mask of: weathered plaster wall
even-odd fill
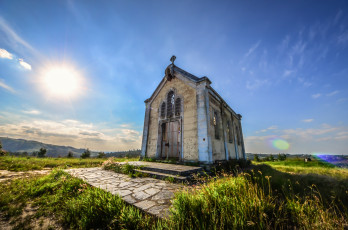
[[[226,158],[231,159],[236,159],[242,158],[242,149],[241,140],[240,143],[238,146],[238,138],[241,138],[241,134],[238,136],[236,131],[241,129],[238,120],[238,118],[234,115],[225,107],[222,108],[223,112],[221,114],[221,103],[214,98],[210,94],[209,98],[210,112],[211,115],[209,125],[209,134],[211,137],[212,143],[212,147],[213,161],[226,160]],[[217,111],[218,116],[217,123],[219,131],[219,139],[215,139],[215,133],[213,117],[214,117],[214,111]],[[229,139],[228,127],[227,122],[229,121],[231,122],[232,136],[232,140]],[[226,157],[226,151],[228,152]]]
[[[236,122],[237,121],[237,117],[233,117],[232,113],[231,113],[226,109],[224,109],[224,113],[226,118],[224,127],[226,127],[226,143],[228,154],[228,158],[231,159],[236,159],[237,157],[236,158],[235,137],[234,139],[235,132],[233,128],[234,128],[232,124],[232,120]],[[227,128],[228,127],[227,122],[230,121],[230,125],[232,137],[232,140],[230,140],[229,135]]]
[[[210,94],[209,99],[210,114],[211,114],[210,118],[209,135],[211,136],[212,144],[212,155],[213,161],[220,160],[225,160],[225,152],[223,136],[223,128],[221,112],[221,107],[220,102],[216,101]],[[217,111],[217,124],[219,131],[219,139],[215,139],[214,119],[214,111]]]
[[[176,77],[170,81],[167,81],[156,97],[150,105],[151,109],[150,116],[149,129],[147,151],[147,157],[156,157],[157,146],[158,132],[158,121],[160,103],[164,100],[169,90],[175,88],[178,95],[182,96],[183,100],[183,112],[182,110],[183,118],[183,150],[184,160],[195,161],[199,160],[198,159],[197,128],[197,116],[196,93],[196,89],[187,84],[182,80]]]

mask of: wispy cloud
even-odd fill
[[[41,114],[41,112],[37,110],[23,110],[25,111],[21,111],[26,114],[37,115]]]
[[[246,82],[246,88],[249,90],[254,90],[261,87],[262,86],[268,83],[269,82],[266,78],[265,80],[253,79],[254,80],[250,80]]]
[[[245,144],[247,152],[261,153],[259,152],[268,153],[277,153],[280,151],[272,146],[272,141],[279,138],[284,140],[289,143],[290,147],[286,152],[291,153],[305,153],[309,154],[315,152],[323,152],[339,154],[343,154],[347,153],[346,146],[346,140],[348,140],[348,127],[332,126],[327,124],[323,124],[317,128],[302,129],[304,128],[288,129],[282,130],[278,128],[276,134],[271,134],[264,132],[259,132],[258,135],[250,136],[245,137]],[[330,140],[330,144],[326,143]]]
[[[257,131],[254,133],[262,133],[266,132],[270,130],[274,130],[278,129],[278,126],[274,125],[273,125],[269,127],[268,128]]]
[[[326,94],[326,96],[332,96],[338,94],[339,92],[340,91],[336,90],[330,93]]]
[[[294,71],[292,70],[285,70],[283,74],[283,77],[287,77],[291,75]]]
[[[321,95],[322,94],[319,93],[311,95],[312,98],[315,99],[319,98]]]
[[[0,58],[13,59],[13,55],[6,50],[1,48],[0,49]]]
[[[8,39],[11,44],[15,44],[17,43],[25,47],[36,54],[38,54],[38,52],[28,43],[17,34],[8,24],[3,17],[0,16],[0,30],[1,30],[6,34]]]
[[[244,57],[246,57],[246,58],[252,54],[259,46],[261,42],[260,39],[259,41],[252,45],[249,49],[247,53],[245,53]]]
[[[306,119],[302,120],[302,122],[309,123],[314,121],[314,119]]]
[[[31,65],[27,63],[22,59],[18,59],[20,65],[24,68],[28,70],[31,70],[32,69]]]
[[[14,89],[3,82],[1,78],[0,80],[0,87],[1,87],[11,92],[11,93],[15,93],[15,90]]]
[[[49,120],[31,119],[21,117],[21,121],[17,123],[0,124],[0,136],[6,136],[16,138],[21,138],[35,140],[47,143],[61,145],[68,145],[79,148],[85,148],[87,147],[94,150],[105,151],[127,150],[130,149],[140,148],[141,140],[141,132],[131,128],[131,125],[128,125],[128,128],[119,127],[112,130],[108,129],[104,129],[97,125],[90,123],[84,123],[80,121],[74,120],[50,121]],[[36,110],[30,110],[26,111],[21,111],[24,113],[38,115],[40,112]]]
[[[345,31],[338,36],[337,39],[337,43],[340,44],[345,44],[348,40],[348,30],[346,31]]]

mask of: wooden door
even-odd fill
[[[181,136],[180,123],[179,121],[175,121],[173,122],[163,123],[162,126],[162,150],[161,157],[164,158],[180,158],[181,150]]]

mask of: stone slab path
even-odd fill
[[[89,184],[109,192],[112,194],[121,196],[123,200],[149,213],[162,218],[169,216],[169,208],[171,205],[171,200],[174,196],[174,192],[185,187],[180,184],[175,184],[152,178],[132,178],[127,175],[117,173],[99,168],[79,168],[77,169],[67,169],[66,172],[85,181]]]

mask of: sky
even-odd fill
[[[163,77],[171,56],[176,55],[175,65],[199,77],[206,76],[212,81],[212,86],[236,112],[242,115],[242,124],[246,152],[265,153],[348,154],[348,1],[261,1],[257,0],[243,1],[168,1],[164,0],[148,1],[82,1],[64,0],[54,1],[0,0],[0,136],[25,139],[108,152],[141,148],[145,109],[144,99],[149,98]]]

